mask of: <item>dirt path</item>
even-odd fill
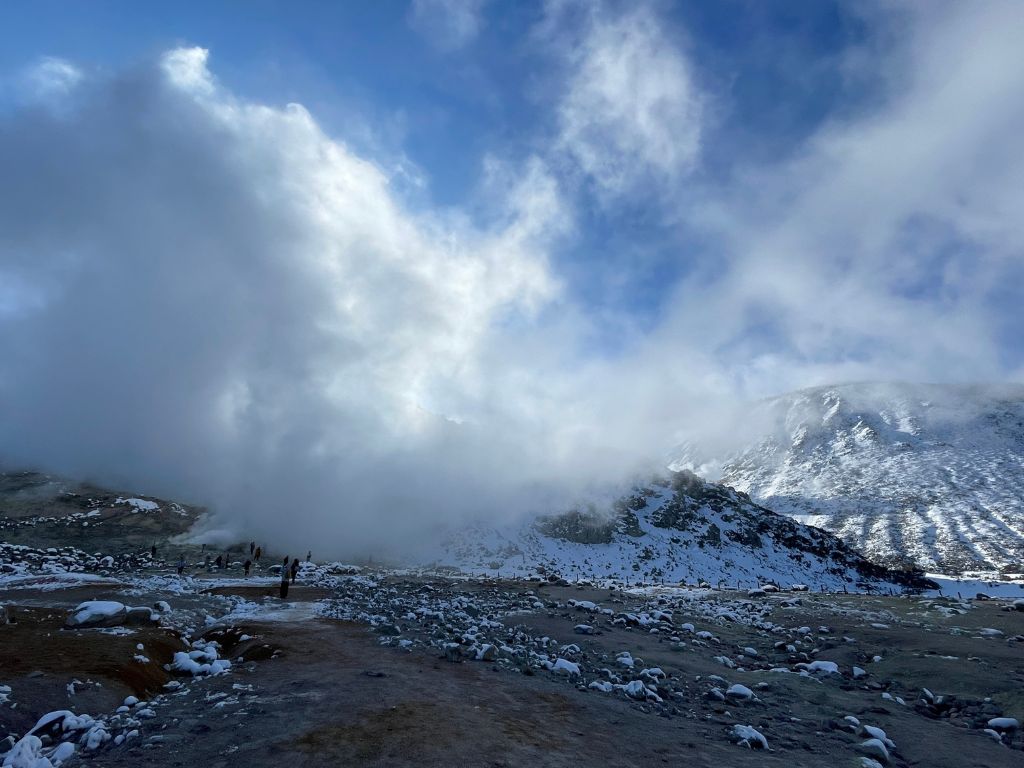
[[[102,765],[135,765],[142,756],[148,765],[179,766],[199,764],[214,768],[231,765],[502,766],[575,766],[584,763],[613,766],[688,765],[700,766],[821,765],[816,761],[798,762],[739,749],[722,740],[722,727],[654,717],[635,710],[624,700],[580,692],[558,681],[499,672],[484,664],[452,664],[425,652],[406,653],[379,645],[364,627],[343,622],[315,620],[293,625],[274,623],[241,626],[282,650],[281,658],[236,668],[233,674],[210,680],[162,710],[147,734],[164,722],[175,724],[157,745],[103,754]],[[254,686],[213,715],[203,700],[219,693],[236,694],[235,685]]]

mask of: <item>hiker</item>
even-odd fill
[[[256,546],[254,541],[252,541],[251,540],[249,550],[250,548],[250,557],[254,554]]]
[[[250,559],[246,559],[243,566],[244,570],[244,574],[247,578],[250,574],[250,570],[252,565],[252,561]]]
[[[224,557],[224,563],[225,569],[229,568],[230,566],[230,553],[226,551]]]
[[[155,560],[157,556],[157,548],[155,542],[151,547],[151,557],[154,561]]]
[[[292,561],[291,568],[291,581],[293,585],[296,580],[297,573],[299,566],[299,561],[297,557]]]
[[[218,555],[215,561],[216,566],[218,570],[222,569],[223,565],[223,559],[221,555]]]
[[[182,575],[186,565],[184,554],[179,557],[177,568],[177,574]]]
[[[287,565],[289,558],[285,557],[281,572],[280,593],[280,598],[283,600],[287,598],[289,585],[289,571]]]
[[[309,563],[311,560],[311,550],[307,552],[306,558],[306,562]]]
[[[254,557],[254,561],[258,564],[262,554],[262,547],[257,546],[255,550]]]
[[[208,554],[206,554],[204,564],[206,572],[211,572],[211,556]]]

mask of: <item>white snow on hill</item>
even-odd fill
[[[702,480],[689,472],[680,472],[635,489],[609,510],[588,508],[498,528],[479,526],[462,529],[444,545],[434,565],[450,565],[466,572],[510,576],[557,574],[566,579],[613,579],[649,583],[704,582],[751,589],[770,582],[786,587],[799,583],[832,590],[870,588],[888,589],[892,576],[863,558],[829,533],[798,523],[754,504],[743,494]]]
[[[901,384],[851,384],[803,390],[756,403],[744,416],[747,437],[731,449],[712,449],[712,441],[696,438],[681,447],[672,468],[686,468],[746,492],[761,505],[831,531],[876,561],[895,563],[908,558],[920,566],[941,571],[1014,569],[1024,563],[1024,387],[1011,385],[964,386]]]

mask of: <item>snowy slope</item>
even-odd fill
[[[771,581],[783,586],[802,584],[836,590],[859,583],[885,587],[889,580],[901,578],[872,564],[831,534],[796,522],[753,503],[745,494],[703,480],[685,470],[636,489],[615,503],[611,510],[589,508],[537,519],[499,529],[482,527],[466,528],[450,538],[434,563],[451,565],[472,573],[496,573],[504,576],[555,573],[571,580],[612,578],[651,582],[705,582],[750,588]]]
[[[833,532],[876,561],[893,563],[906,559],[934,570],[1019,568],[1024,561],[1024,387],[887,384],[851,384],[805,390],[766,400],[752,406],[744,423],[757,426],[734,449],[725,452],[709,450],[699,438],[682,447],[673,468],[687,468],[749,493],[758,503]]]

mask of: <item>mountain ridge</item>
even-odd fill
[[[757,401],[747,411],[749,428],[737,446],[726,450],[704,447],[699,436],[680,447],[671,467],[692,469],[749,493],[758,503],[833,532],[875,560],[892,564],[912,564],[939,570],[1012,570],[1024,561],[1024,386],[1012,384],[977,384],[957,385],[862,382],[809,388]]]

